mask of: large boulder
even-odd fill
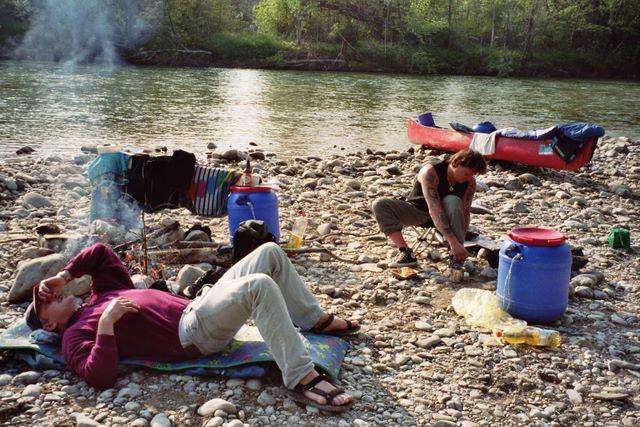
[[[30,260],[20,264],[13,284],[9,292],[8,301],[12,303],[17,303],[22,301],[31,299],[32,290],[36,283],[55,275],[66,265],[68,259],[60,254],[54,254]],[[63,294],[83,295],[89,291],[90,283],[90,276],[84,276],[69,283],[64,289]]]

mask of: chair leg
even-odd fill
[[[414,227],[414,230],[418,236],[411,248],[412,254],[413,252],[414,257],[423,252],[427,248],[429,241],[433,235],[436,229],[431,227],[425,229],[420,234],[418,229]]]

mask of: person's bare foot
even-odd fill
[[[348,335],[357,332],[360,328],[359,322],[355,320],[345,320],[328,313],[323,313],[318,321],[312,330],[312,331],[325,334]]]
[[[334,396],[330,403],[327,402],[327,398],[318,393],[314,392],[313,389],[317,389],[328,394],[338,389],[327,380],[323,380],[314,385],[312,389],[303,391],[304,396],[320,405],[329,405],[338,407],[347,405],[353,402],[354,398],[350,394],[343,392]],[[320,375],[316,370],[313,370],[303,378],[299,383],[303,386],[308,384],[317,377]]]

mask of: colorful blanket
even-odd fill
[[[233,340],[223,352],[210,356],[183,362],[158,362],[151,360],[128,359],[120,361],[122,365],[141,366],[162,371],[179,371],[186,375],[219,375],[233,377],[259,377],[265,374],[264,362],[274,362],[273,356],[255,327],[244,326],[236,335]],[[333,377],[337,377],[348,346],[347,342],[339,338],[326,335],[303,333],[305,347],[309,349],[310,354],[315,365],[325,371]],[[33,339],[33,333],[22,320],[11,326],[0,334],[0,350],[28,350],[37,352],[67,366],[59,345],[47,343],[36,343]]]

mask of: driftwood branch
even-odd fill
[[[147,252],[150,259],[157,263],[168,264],[192,264],[204,262],[212,264],[224,266],[230,264],[230,254],[217,254],[216,248],[192,248],[188,249],[151,250]]]
[[[217,248],[224,244],[220,242],[210,241],[178,241],[174,243],[175,247],[179,249],[198,248]]]
[[[155,231],[145,237],[147,241],[151,241],[157,239],[163,235],[172,231],[176,230],[179,226],[179,222],[177,221],[167,226]],[[118,252],[124,249],[129,249],[131,246],[140,242],[142,238],[142,234],[141,237],[133,240],[128,241],[118,245],[113,248],[114,251]]]
[[[38,236],[28,235],[23,235],[19,236],[4,240],[0,241],[0,244],[5,243],[7,243],[19,241],[26,242],[39,239],[38,238]]]
[[[375,236],[380,234],[379,232],[364,235],[360,233],[349,232],[341,231],[337,231],[339,232],[328,233],[328,234],[312,238],[305,238],[305,241],[322,241],[326,238],[334,236],[346,235],[366,238]]]
[[[302,248],[300,249],[283,249],[288,253],[298,254],[313,253],[325,253],[334,258],[340,261],[355,264],[361,264],[356,260],[354,260],[340,257],[328,249],[324,248]]]

